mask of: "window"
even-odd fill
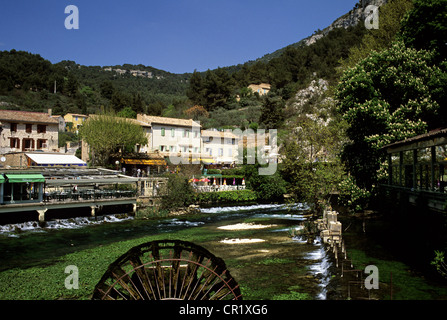
[[[198,138],[199,134],[198,130],[197,132],[196,130],[194,133],[194,138]]]
[[[26,133],[32,133],[32,124],[26,124]]]
[[[171,137],[175,137],[175,129],[173,128],[171,128]]]
[[[401,185],[401,181],[400,180],[401,176],[400,167],[400,154],[398,153],[394,153],[392,154],[391,155],[391,181],[393,185]]]
[[[224,153],[223,148],[219,148],[218,156],[219,154],[219,156],[223,156]]]
[[[413,173],[414,169],[413,164],[413,150],[403,151],[403,163],[404,167],[403,168],[404,182],[404,186],[408,188],[413,188]]]
[[[183,137],[185,137],[189,138],[190,134],[189,136],[190,132],[190,131],[186,129],[185,130],[183,134]]]
[[[161,136],[163,136],[164,138],[165,134],[165,128],[161,128]]]
[[[10,131],[13,132],[17,132],[17,123],[11,123]]]
[[[10,148],[20,148],[20,139],[18,138],[9,138],[10,140]]]
[[[23,139],[22,142],[22,150],[25,151],[27,149],[34,149],[34,140],[32,139]]]
[[[47,140],[45,139],[38,139],[37,142],[37,149],[43,149],[47,148]]]
[[[37,133],[46,133],[46,125],[37,125]]]
[[[175,146],[170,146],[170,152],[175,152],[176,149]]]
[[[416,176],[417,186],[422,189],[430,189],[432,184],[431,177],[431,148],[422,148],[417,151],[417,155]]]
[[[441,146],[436,146],[435,149],[436,161],[434,170],[435,180],[435,190],[441,192],[445,192],[447,184],[447,165],[444,163],[447,159],[447,145],[439,145]]]

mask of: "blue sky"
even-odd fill
[[[65,0],[3,0],[0,4],[0,51],[15,49],[38,54],[54,63],[64,60],[72,60],[83,65],[97,65],[102,66],[128,64],[142,64],[175,73],[193,72],[195,68],[200,71],[233,65],[256,59],[311,35],[315,30],[324,28],[336,19],[353,8],[358,0],[278,0],[274,1],[258,0],[132,0],[125,1],[109,0]],[[79,10],[79,29],[66,30],[64,23],[68,15],[64,12],[67,5],[76,5]]]

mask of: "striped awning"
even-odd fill
[[[126,164],[143,165],[150,165],[163,166],[167,165],[166,161],[165,160],[153,159],[122,159],[121,162]]]

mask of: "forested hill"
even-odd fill
[[[0,99],[1,107],[12,109],[18,108],[36,111],[43,111],[49,108],[53,108],[53,114],[63,114],[70,112],[94,113],[103,106],[112,108],[119,111],[126,107],[130,107],[136,111],[146,111],[148,107],[153,108],[152,112],[160,113],[163,107],[184,101],[189,74],[174,74],[154,68],[141,65],[128,65],[104,67],[94,66],[83,66],[71,61],[64,61],[53,64],[39,55],[21,51],[12,50],[0,52]]]
[[[249,84],[265,82],[272,84],[272,91],[286,101],[299,90],[307,86],[314,78],[323,78],[329,81],[336,79],[339,61],[346,58],[351,47],[358,45],[366,30],[361,24],[357,24],[365,3],[384,0],[363,0],[351,12],[338,19],[327,28],[309,37],[257,60],[237,65],[199,73],[175,74],[144,65],[92,66],[84,66],[72,61],[64,61],[53,64],[39,55],[15,50],[0,52],[0,108],[45,111],[49,108],[53,108],[53,114],[78,113],[88,114],[97,112],[102,108],[110,108],[130,118],[139,112],[172,117],[184,117],[191,116],[184,112],[195,105],[202,105],[206,111],[206,117],[201,119],[206,126],[222,127],[228,125],[222,118],[230,118],[237,127],[259,122],[259,107],[262,102],[258,96],[249,96],[246,89]]]
[[[0,108],[13,109],[18,108],[35,111],[42,111],[52,108],[53,114],[78,113],[93,113],[99,110],[102,106],[111,108],[118,112],[129,106],[134,112],[146,112],[154,115],[183,116],[183,111],[195,104],[203,105],[210,112],[219,107],[230,109],[245,107],[236,103],[236,96],[240,95],[242,90],[251,83],[268,82],[276,88],[291,92],[283,94],[285,98],[300,87],[309,83],[314,73],[319,77],[333,78],[339,59],[346,57],[349,48],[359,42],[365,28],[355,27],[354,28],[333,30],[329,35],[310,46],[297,48],[289,47],[278,57],[271,60],[267,63],[261,62],[211,70],[202,73],[186,74],[175,74],[142,65],[129,65],[102,67],[96,66],[83,66],[71,61],[64,61],[53,64],[39,55],[15,50],[0,52]],[[191,99],[190,79],[198,75],[206,80],[196,93],[207,99]],[[213,87],[218,92],[209,92]],[[171,109],[167,111],[169,105]]]

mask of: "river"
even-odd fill
[[[345,288],[340,283],[340,268],[335,268],[333,256],[326,246],[317,238],[312,244],[291,235],[291,230],[300,228],[308,218],[306,205],[257,204],[259,205],[200,208],[200,214],[151,220],[141,220],[122,215],[107,215],[95,218],[82,217],[49,221],[46,227],[42,228],[35,222],[30,222],[0,226],[0,272],[14,268],[21,269],[45,265],[43,261],[54,260],[68,254],[119,242],[151,236],[161,240],[165,238],[191,241],[206,248],[215,255],[222,258],[233,276],[241,286],[244,299],[274,299],[289,300],[304,299],[321,300],[346,298]],[[394,257],[382,254],[379,260],[375,255],[373,262],[382,269],[393,261],[393,266],[405,269],[405,276],[402,281],[408,281],[410,268],[394,262]],[[433,296],[443,297],[446,293],[445,284],[437,287],[424,287],[418,294],[429,299]],[[352,242],[346,246],[349,253],[354,252],[354,244],[366,235],[351,234],[348,238]],[[363,249],[355,248],[356,257],[367,259],[361,255],[371,249],[370,241]],[[394,275],[394,292],[398,292],[399,273],[391,269]],[[387,283],[381,279],[381,288],[388,290]],[[411,275],[411,280],[421,280],[421,275]],[[415,282],[415,286],[421,287],[420,282]],[[345,230],[350,222],[345,221]],[[353,225],[348,231],[353,231]]]
[[[197,244],[201,245],[225,260],[235,278],[247,283],[247,287],[254,288],[256,292],[244,292],[254,298],[263,297],[262,292],[272,292],[280,299],[291,297],[299,291],[307,291],[303,294],[306,299],[326,299],[326,291],[330,276],[329,272],[330,262],[322,245],[317,241],[312,245],[291,236],[290,229],[299,228],[302,222],[306,220],[306,206],[299,204],[291,206],[275,204],[262,204],[258,205],[202,208],[201,213],[193,216],[169,218],[157,220],[140,220],[121,215],[107,215],[95,218],[82,217],[49,221],[44,229],[35,222],[29,222],[0,226],[0,244],[1,258],[0,271],[16,268],[24,268],[40,264],[42,260],[53,259],[77,251],[150,235],[171,236],[180,231],[193,230],[197,234],[216,234],[216,238],[205,240],[197,236]]]

